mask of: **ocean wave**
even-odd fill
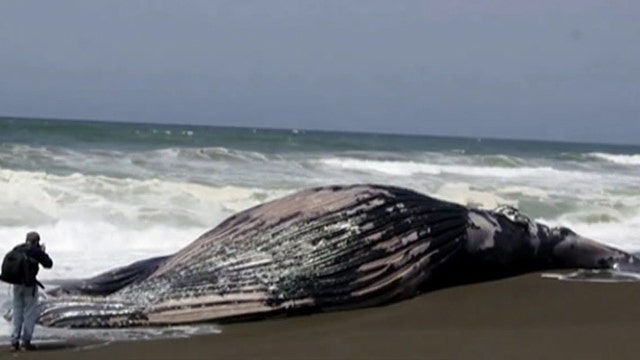
[[[557,226],[562,225],[570,228],[581,235],[627,251],[637,253],[640,249],[640,242],[638,238],[640,231],[640,209],[633,209],[623,212],[612,209],[593,208],[589,210],[580,210],[573,212],[564,213],[556,218],[547,220],[543,218],[537,220],[553,226]]]
[[[0,144],[0,168],[22,171],[41,171],[57,175],[67,175],[78,173],[89,175],[113,177],[124,179],[128,178],[141,179],[156,177],[181,181],[186,179],[203,181],[207,183],[225,183],[223,174],[240,170],[244,172],[243,165],[248,171],[257,164],[264,165],[283,160],[278,155],[268,156],[259,152],[238,150],[221,147],[188,148],[172,147],[155,150],[136,151],[97,149],[73,149],[55,146],[37,146],[18,144]]]
[[[471,157],[472,161],[478,161],[484,165],[487,165],[497,167],[503,167],[518,168],[525,167],[526,162],[522,159],[518,157],[501,154],[496,155],[486,155]]]
[[[189,129],[176,129],[172,130],[166,129],[156,129],[154,128],[147,132],[156,135],[164,135],[169,136],[173,135],[180,136],[194,136],[195,132],[193,130]],[[139,130],[134,130],[134,133],[138,135],[142,135],[146,132],[145,131]]]
[[[0,149],[0,167],[10,169],[26,171],[42,171],[56,173],[65,173],[84,172],[98,174],[128,176],[148,176],[149,172],[135,164],[130,152],[116,150],[94,149],[74,149],[57,146],[37,146],[21,144],[1,144]]]
[[[125,158],[128,162],[140,158],[150,159],[155,158],[160,161],[180,159],[181,160],[198,160],[264,161],[268,161],[269,157],[262,153],[254,151],[239,150],[223,147],[170,147],[153,150],[141,151],[131,151],[96,149],[73,149],[57,146],[37,146],[21,144],[6,144],[0,144],[0,163],[19,165],[24,164],[52,164],[66,165],[79,162],[86,165],[97,161],[114,161]]]
[[[194,160],[203,160],[207,161],[216,160],[247,161],[259,161],[264,162],[269,161],[267,155],[257,152],[231,149],[223,147],[204,147],[202,148],[167,148],[153,151],[152,154],[165,158]]]
[[[478,208],[491,209],[495,208],[501,205],[517,206],[517,201],[502,196],[494,192],[482,191],[473,188],[471,184],[460,182],[456,182],[454,183],[446,183],[433,192],[434,196],[440,199],[465,205]]]
[[[597,152],[588,154],[589,157],[610,162],[617,164],[624,165],[640,165],[640,154],[635,154],[631,155],[625,154],[620,154],[598,153]]]
[[[338,153],[328,153],[321,156],[321,161],[328,160],[362,160],[392,162],[404,162],[425,163],[435,165],[478,165],[506,168],[511,168],[526,167],[527,161],[519,157],[505,154],[477,155],[466,155],[462,153],[451,151],[437,152],[433,151],[423,152],[407,152],[401,153],[393,152],[371,151],[343,151]]]
[[[322,165],[335,168],[357,171],[383,173],[385,174],[399,176],[408,176],[420,174],[434,175],[451,174],[478,177],[490,177],[509,178],[524,177],[557,176],[578,175],[568,171],[557,170],[551,167],[511,167],[489,166],[460,165],[446,164],[435,164],[416,161],[386,161],[366,160],[350,158],[326,158],[319,161]]]
[[[87,175],[76,173],[69,175],[53,175],[45,172],[19,171],[0,169],[0,186],[3,190],[3,195],[0,199],[0,226],[41,225],[54,223],[63,219],[75,219],[79,221],[103,221],[131,227],[142,228],[156,224],[170,224],[177,227],[192,226],[207,226],[226,215],[282,194],[280,190],[231,186],[210,186],[187,182],[168,181],[155,178],[143,179],[117,178],[100,175]]]

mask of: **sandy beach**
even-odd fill
[[[120,342],[105,344],[49,344],[48,348],[33,352],[10,353],[6,346],[0,350],[1,358],[40,359],[216,359],[600,359],[604,358],[637,359],[640,352],[640,283],[594,283],[564,282],[541,278],[539,273],[519,277],[446,289],[424,294],[410,300],[382,307],[222,326],[223,334],[199,336],[183,339]]]

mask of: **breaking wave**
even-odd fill
[[[589,156],[598,159],[603,160],[617,164],[624,165],[640,165],[640,154],[627,155],[623,154],[619,154],[599,153],[590,153]]]

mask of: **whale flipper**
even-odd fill
[[[157,269],[169,256],[161,256],[137,261],[129,265],[113,269],[87,279],[65,280],[52,281],[48,283],[59,286],[47,292],[48,295],[57,296],[65,294],[68,295],[83,295],[102,296],[110,294],[119,290],[131,284],[145,279]]]

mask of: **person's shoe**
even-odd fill
[[[20,346],[18,342],[12,342],[11,345],[11,350],[14,351],[18,351],[20,350]]]
[[[27,351],[37,350],[36,349],[38,348],[34,345],[30,343],[32,342],[24,342],[23,344],[23,348]]]

